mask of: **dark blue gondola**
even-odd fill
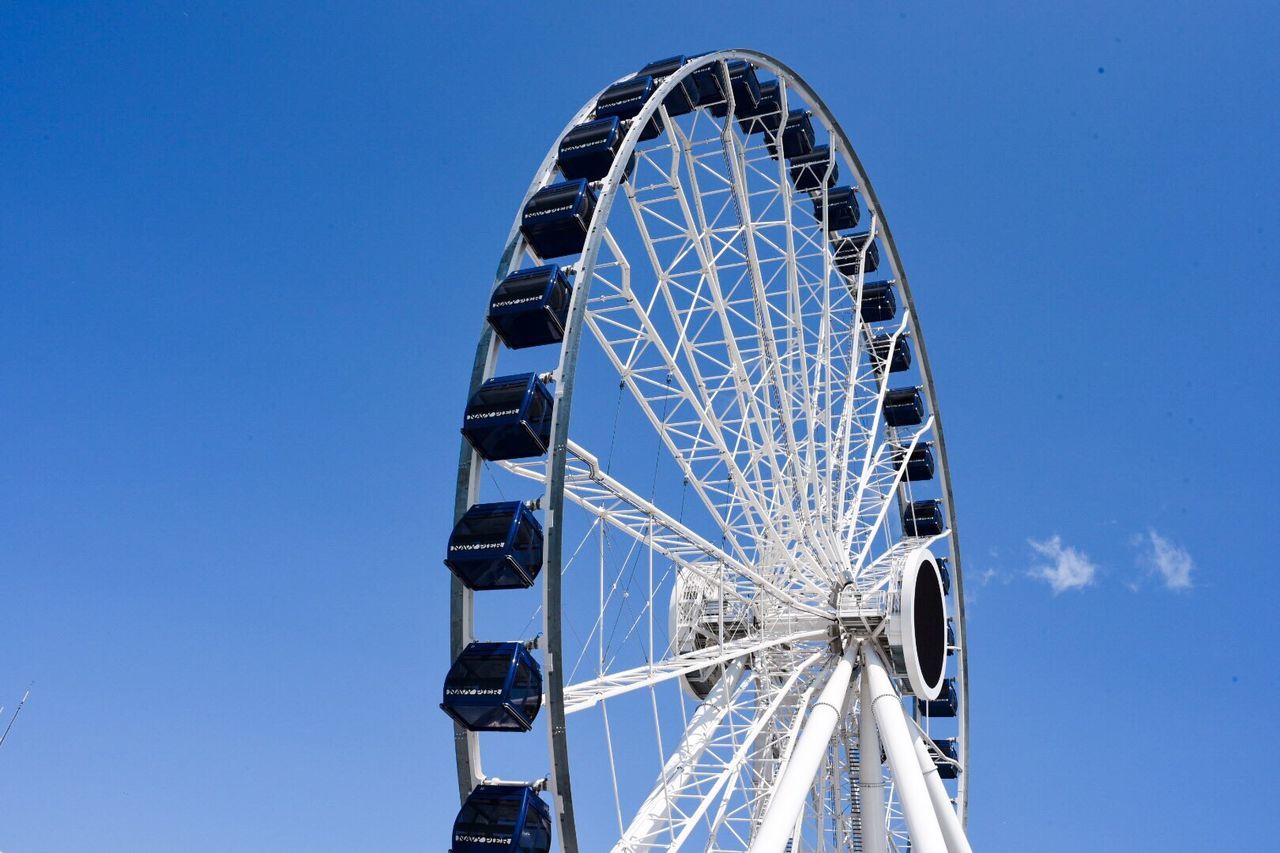
[[[459,520],[450,535],[445,564],[469,588],[476,591],[528,588],[535,582],[543,563],[543,530],[534,513],[523,503],[514,501],[473,505]]]
[[[860,219],[860,208],[854,187],[846,186],[829,190],[827,194],[827,231],[849,230],[856,227]],[[821,193],[815,193],[812,198],[815,219],[821,220],[823,199]]]
[[[947,621],[947,655],[949,656],[953,655],[956,647],[956,642],[953,623],[950,617]]]
[[[787,118],[780,135],[782,141],[781,148],[783,156],[790,159],[812,152],[816,138],[810,115],[807,111],[800,109],[793,109],[788,112]],[[766,136],[769,154],[776,160],[778,156],[777,133],[771,133]]]
[[[887,360],[889,372],[900,372],[909,369],[911,362],[911,353],[906,334],[899,335],[895,342],[892,334],[881,334],[873,337],[870,346],[870,353],[874,363],[878,368],[882,369]]]
[[[864,282],[862,289],[862,299],[858,311],[865,322],[880,322],[893,319],[896,314],[897,305],[893,287],[889,282],[880,282],[874,283]]]
[[[884,416],[887,423],[894,428],[917,425],[923,421],[924,411],[924,403],[918,386],[888,390],[885,398],[884,407]]]
[[[552,264],[513,272],[501,281],[491,297],[487,319],[495,332],[508,348],[517,349],[554,343],[562,341],[572,288],[567,277],[559,266]]]
[[[466,647],[454,662],[445,678],[441,708],[460,725],[471,731],[529,731],[541,705],[542,679],[540,667],[522,642],[473,642]]]
[[[450,853],[548,853],[551,849],[551,819],[549,807],[530,786],[481,784],[473,789],[455,819]]]
[[[939,776],[944,779],[957,779],[959,768],[955,762],[959,761],[958,745],[955,739],[935,739],[933,743],[941,757],[934,757],[938,770]]]
[[[757,109],[761,98],[760,84],[754,67],[744,60],[730,60],[725,63],[734,102],[735,114],[742,112],[749,113]],[[716,67],[713,78],[719,90],[719,96],[716,101],[710,104],[709,109],[714,116],[722,118],[728,114],[728,96],[724,89],[723,81],[724,76],[720,69]]]
[[[550,435],[553,398],[545,383],[533,373],[493,378],[487,381],[470,397],[465,411],[462,433],[485,460],[508,460],[542,455],[548,446]]]
[[[740,107],[737,111],[738,121],[744,134],[749,135],[760,133],[776,133],[781,124],[779,85],[776,79],[760,83],[760,99],[754,109]]]
[[[947,678],[944,682],[938,698],[934,700],[915,700],[917,710],[920,715],[935,718],[956,717],[959,702],[958,695],[954,678]]]
[[[942,502],[936,499],[923,500],[911,502],[903,512],[903,526],[905,535],[921,537],[928,536],[935,536],[941,534],[945,528],[945,520]]]
[[[530,248],[540,258],[547,259],[579,254],[582,250],[597,201],[595,193],[586,180],[578,179],[550,185],[539,190],[530,198],[522,213],[520,230]]]
[[[941,576],[943,588],[943,594],[948,595],[950,591],[951,585],[949,569],[949,560],[946,558],[938,558],[936,562]]]
[[[607,175],[620,148],[624,135],[620,120],[616,115],[577,125],[564,135],[558,147],[557,165],[564,177],[569,180],[583,179],[589,181],[600,181]],[[634,167],[634,155],[628,163],[624,177],[629,177]]]
[[[699,93],[692,74],[677,84],[666,98],[664,105],[669,115],[676,116],[691,112],[699,103]],[[661,85],[663,81],[682,67],[688,59],[683,54],[649,63],[641,69],[636,76],[651,76],[657,85]]]
[[[640,113],[656,88],[653,76],[643,75],[618,82],[605,89],[597,99],[594,116],[599,119],[615,116],[621,119],[632,119]],[[653,139],[662,133],[663,128],[660,116],[655,112],[639,136],[641,140]]]
[[[824,183],[828,187],[832,187],[836,184],[839,174],[838,165],[828,145],[816,146],[810,153],[797,156],[789,160],[789,169],[790,177],[797,191],[810,192],[820,190]]]
[[[879,260],[878,244],[871,238],[869,232],[838,237],[832,241],[833,262],[840,272],[849,277],[857,276],[860,271],[868,273],[873,272],[878,268]],[[865,245],[865,257],[862,252]]]
[[[718,79],[720,73],[719,64],[714,64],[698,68],[690,76],[696,96],[696,106],[705,107],[722,99],[721,89]]]
[[[935,472],[935,462],[931,443],[919,443],[911,452],[910,457],[906,461],[904,476],[906,480],[914,482],[931,480]],[[906,452],[906,447],[899,447],[894,450],[893,459],[895,466],[902,466]],[[944,570],[944,595],[949,585]]]

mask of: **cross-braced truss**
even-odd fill
[[[804,801],[786,832],[795,850],[876,852],[907,849],[907,824],[897,780],[860,742],[861,705],[852,687],[818,759],[800,737],[819,715],[840,655],[849,642],[886,647],[885,624],[901,604],[896,583],[909,556],[922,546],[948,556],[959,600],[959,565],[941,429],[918,323],[882,214],[843,133],[813,94],[791,71],[758,54],[731,51],[696,60],[663,84],[631,126],[622,155],[635,154],[630,172],[616,167],[598,189],[601,206],[582,257],[573,265],[574,300],[556,379],[556,406],[574,414],[557,418],[549,457],[494,463],[490,473],[538,495],[549,512],[548,593],[543,607],[549,664],[551,789],[566,849],[745,851],[759,843],[778,789],[811,764]],[[795,109],[808,110],[829,159],[817,166],[818,188],[800,192],[780,135],[750,125],[723,63],[747,59],[777,79],[774,128]],[[721,77],[726,105],[673,117],[661,99],[694,64],[707,64]],[[867,310],[876,244],[883,247],[890,273],[874,285],[896,285],[903,302],[889,318]],[[850,185],[863,206],[856,240],[832,226],[836,172]],[[918,420],[888,418],[885,403],[892,389],[915,384],[924,403]],[[902,520],[908,506],[937,497],[943,499],[942,522],[935,527]],[[962,600],[950,644],[962,698],[965,686]],[[514,232],[504,269],[539,261]],[[496,342],[478,356],[477,376],[493,375],[500,354]],[[958,727],[961,770],[967,769],[967,708],[962,701]],[[483,481],[464,461],[467,500],[474,501]],[[652,115],[665,132],[642,142],[638,130]],[[962,771],[951,795],[963,817],[967,791]],[[480,778],[477,740],[467,737],[472,779]],[[921,453],[939,468],[933,479],[920,477]],[[914,348],[915,361],[899,371],[893,355]],[[554,180],[551,155],[534,187]],[[931,738],[947,733],[946,724],[925,720]],[[866,810],[869,783],[883,806]]]

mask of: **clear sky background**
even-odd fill
[[[12,708],[32,680],[32,698],[0,753],[0,851],[442,851],[456,807],[449,722],[436,707],[447,662],[447,572],[440,563],[451,519],[459,417],[494,266],[526,183],[561,125],[602,84],[660,56],[739,46],[766,50],[798,70],[844,122],[883,201],[916,293],[946,421],[969,582],[973,729],[971,834],[979,851],[1268,849],[1280,834],[1272,744],[1277,734],[1276,361],[1279,17],[1270,3],[873,4],[693,3],[409,4],[4,4],[0,15],[0,703]]]

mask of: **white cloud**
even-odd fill
[[[1055,535],[1045,541],[1027,540],[1032,549],[1040,556],[1048,559],[1052,563],[1033,566],[1029,573],[1033,577],[1044,580],[1049,583],[1055,594],[1068,590],[1080,589],[1093,583],[1098,568],[1083,552],[1068,546],[1063,546],[1060,536]]]
[[[1140,561],[1146,565],[1151,573],[1160,577],[1167,589],[1184,590],[1192,588],[1191,574],[1195,567],[1194,562],[1189,553],[1158,534],[1154,529],[1149,529],[1147,538],[1142,541],[1147,546],[1140,556]]]

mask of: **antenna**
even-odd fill
[[[19,703],[2,735],[0,735],[0,747],[2,747],[10,732],[17,718],[29,696],[30,692],[30,688],[28,688]]]

